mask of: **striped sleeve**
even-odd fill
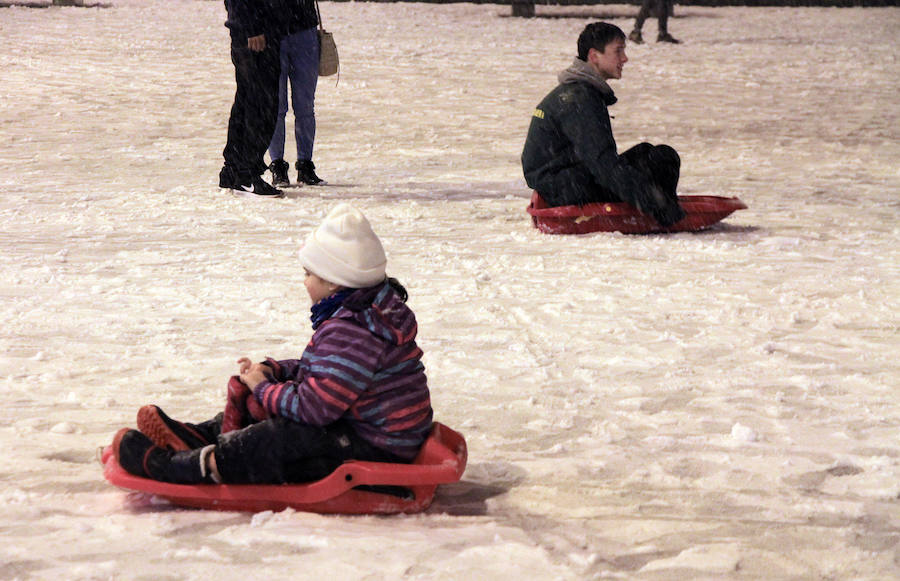
[[[257,399],[269,413],[312,425],[327,425],[339,419],[359,398],[371,384],[381,351],[378,344],[368,331],[351,322],[334,319],[322,325],[314,335],[301,360],[303,364],[293,368],[298,375],[278,383],[265,381],[255,387],[254,392]]]

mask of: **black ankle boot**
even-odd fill
[[[272,161],[268,167],[269,170],[272,174],[272,185],[276,187],[286,186],[290,185],[288,174],[289,164],[282,159],[278,159]]]
[[[296,163],[296,168],[298,171],[298,181],[308,185],[323,185],[324,181],[315,174],[315,166],[311,160],[298,160]]]

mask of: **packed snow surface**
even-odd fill
[[[739,196],[749,207],[707,231],[696,234],[547,236],[531,227],[519,157],[532,110],[574,56],[576,35],[591,20],[607,19],[629,31],[636,6],[539,7],[537,19],[510,19],[508,5],[322,3],[325,26],[335,34],[342,60],[340,77],[319,80],[315,163],[330,187],[293,189],[284,200],[239,199],[216,187],[234,84],[222,2],[114,0],[97,8],[0,8],[0,403],[1,579],[337,579],[636,579],[882,580],[900,577],[900,340],[900,235],[900,8],[677,8],[669,29],[683,45],[657,45],[655,19],[644,25],[646,44],[630,47],[612,124],[621,150],[643,140],[673,145],[682,155],[681,194]],[[366,212],[388,248],[390,273],[408,285],[438,419],[466,435],[471,460],[462,482],[440,488],[435,504],[425,514],[393,517],[337,517],[295,512],[248,514],[182,510],[107,484],[95,455],[143,404],[156,403],[178,419],[203,420],[222,408],[226,380],[239,357],[298,357],[311,333],[297,250],[310,229],[338,202],[350,202]]]

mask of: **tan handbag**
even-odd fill
[[[339,58],[337,48],[332,33],[326,31],[323,26],[318,1],[316,3],[317,14],[319,23],[318,34],[320,52],[319,65],[319,76],[331,76],[339,72]]]

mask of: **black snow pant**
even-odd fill
[[[317,427],[278,417],[274,417],[225,434],[219,434],[214,453],[217,467],[224,483],[271,484],[306,482],[320,479],[334,471],[340,464],[349,459],[404,463],[407,462],[390,453],[373,446],[358,436],[347,422],[340,421],[325,427]]]
[[[267,168],[264,157],[275,129],[278,112],[278,104],[280,69],[280,42],[278,38],[271,39],[267,36],[265,49],[257,53],[247,48],[246,39],[232,39],[231,56],[235,68],[236,90],[228,125],[227,141],[223,153],[225,162],[220,182],[234,181],[233,185],[248,184],[252,178],[261,175]],[[233,184],[219,183],[224,187]]]

